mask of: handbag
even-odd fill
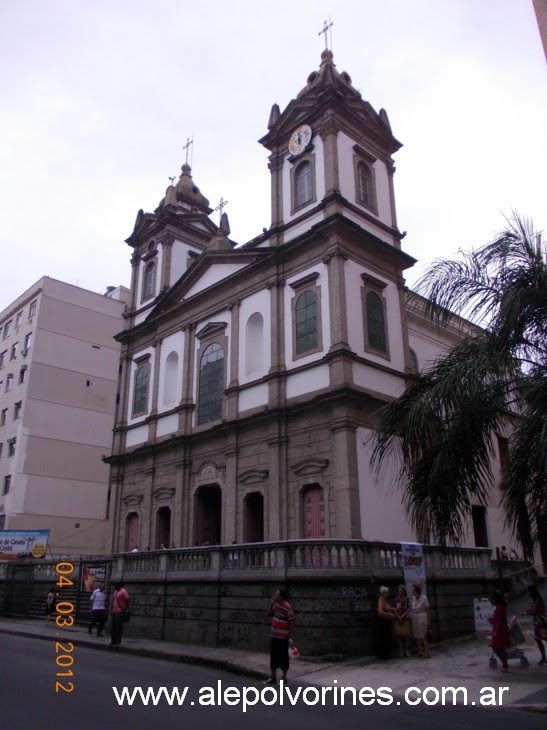
[[[130,616],[131,618],[130,612],[128,608],[127,608],[122,611],[122,619],[124,623],[128,623],[130,620]]]

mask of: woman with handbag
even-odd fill
[[[399,642],[400,650],[400,657],[410,657],[408,642],[411,634],[410,621],[410,606],[405,585],[399,585],[397,596],[395,602],[395,613],[396,619],[394,623],[394,633]]]
[[[110,648],[121,645],[123,630],[123,623],[128,620],[129,612],[129,595],[122,582],[115,583],[115,589],[111,611],[111,641]]]
[[[547,658],[544,643],[547,639],[547,616],[545,610],[545,604],[535,584],[528,587],[528,593],[533,602],[532,607],[523,613],[523,615],[529,615],[533,616],[534,632],[534,637],[540,651],[541,657],[538,665],[547,665]]]

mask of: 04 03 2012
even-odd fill
[[[74,646],[72,642],[55,641],[55,651],[56,676],[55,689],[56,693],[71,693],[74,689],[74,682],[65,680],[65,678],[74,678],[73,670],[74,660],[73,652]],[[63,600],[62,595],[63,588],[73,586],[73,582],[68,576],[74,572],[74,564],[67,562],[58,562],[56,568],[58,579],[56,585],[59,590],[57,603],[55,608],[57,613],[56,624],[59,629],[74,626],[74,606],[72,602]]]

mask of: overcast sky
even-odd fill
[[[3,253],[0,275],[0,311],[44,274],[103,293],[107,285],[130,284],[130,249],[123,241],[132,231],[138,209],[154,211],[172,176],[180,173],[186,138],[194,134],[193,179],[215,208],[221,196],[227,199],[232,238],[242,244],[270,225],[270,182],[266,150],[256,142],[265,132],[272,102],[284,109],[318,67],[324,43],[318,33],[325,18],[333,17],[333,56],[339,71],[348,71],[355,86],[376,110],[387,109],[394,134],[405,145],[396,155],[395,186],[399,228],[408,232],[402,245],[420,263],[407,276],[410,284],[430,260],[491,240],[513,208],[534,219],[537,228],[547,228],[545,169],[547,158],[546,64],[531,0],[333,0],[197,2],[186,0],[0,0],[0,227]]]

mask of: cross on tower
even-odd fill
[[[333,23],[329,17],[329,21],[325,20],[324,22],[323,29],[317,34],[319,35],[323,34],[325,37],[325,50],[329,49],[328,48],[328,44],[327,35],[330,29],[330,44],[332,50],[332,32],[331,30]]]
[[[168,178],[170,181],[172,186],[176,176],[171,177],[170,175]]]
[[[215,211],[219,211],[220,213],[220,219],[222,219],[223,210],[224,208],[228,203],[228,201],[225,201],[222,196],[221,198],[218,205],[215,209]]]
[[[188,155],[190,146],[193,145],[193,139],[187,138],[186,144],[182,148],[186,150],[186,155],[185,164],[188,164]]]

